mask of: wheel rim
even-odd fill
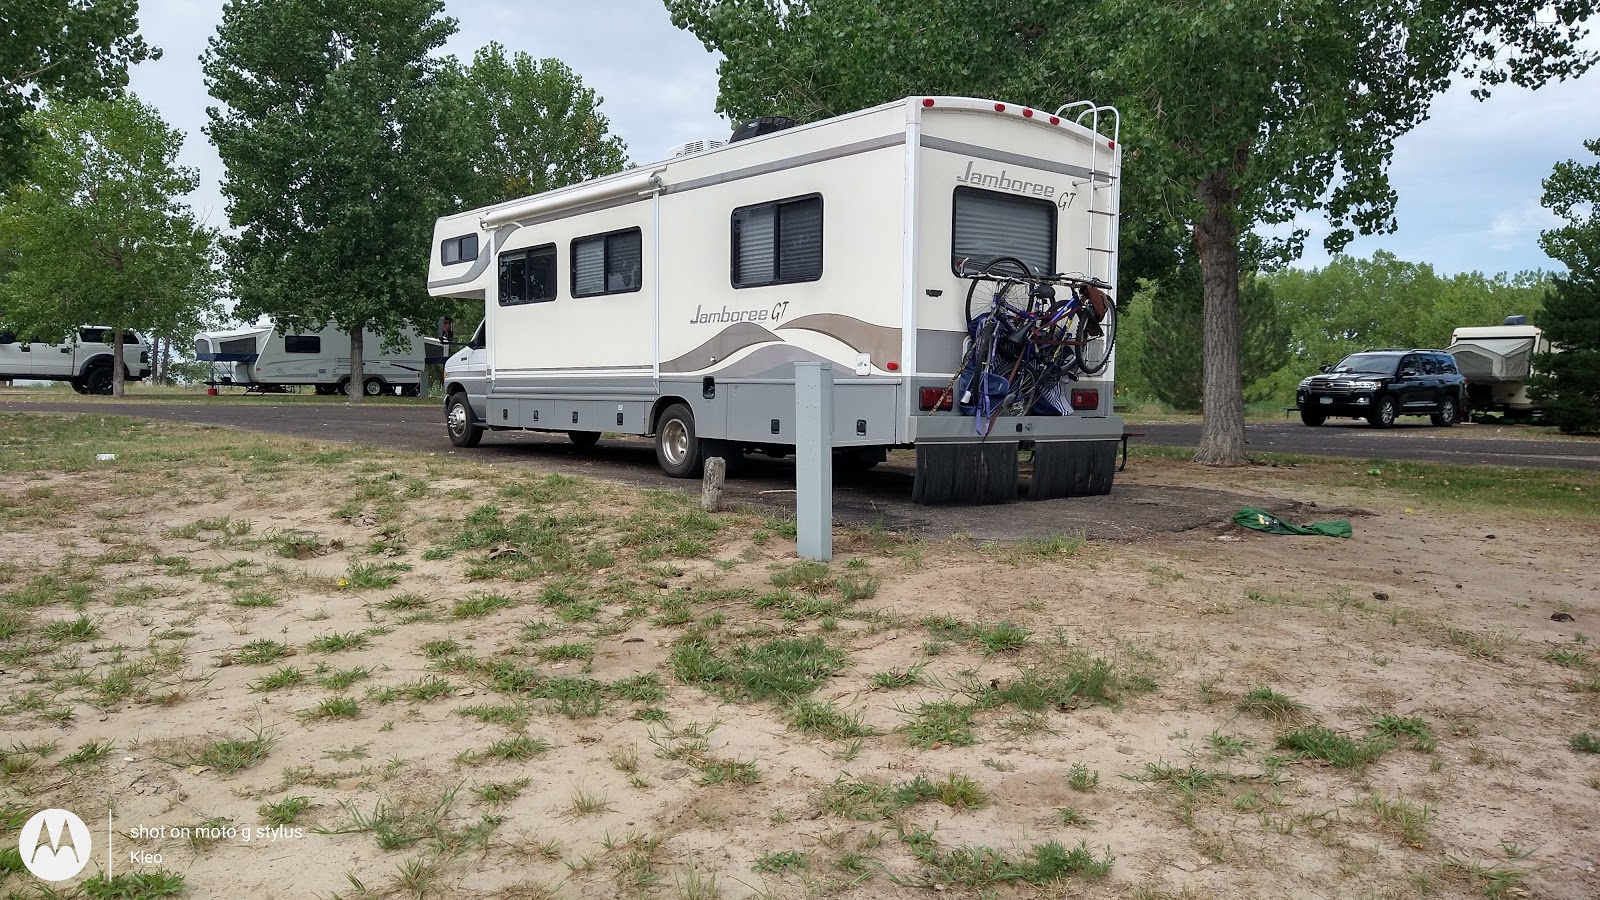
[[[459,436],[465,433],[468,423],[468,416],[464,404],[458,403],[452,404],[448,418],[448,427],[453,434]]]
[[[1396,417],[1394,402],[1386,399],[1383,403],[1380,412],[1380,418],[1386,424],[1392,424]]]
[[[681,465],[688,457],[689,437],[688,429],[682,420],[674,418],[670,420],[663,426],[661,439],[663,454],[670,465],[675,467]]]
[[[372,380],[367,380],[364,384],[365,393],[369,396],[376,396],[380,394],[382,390],[382,384],[378,381],[374,379]]]
[[[1456,404],[1452,401],[1447,399],[1444,404],[1441,410],[1441,419],[1447,423],[1452,423],[1456,420],[1457,410]]]

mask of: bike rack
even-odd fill
[[[1120,193],[1114,192],[1108,209],[1097,209],[1098,193],[1100,189],[1114,186],[1120,181],[1121,167],[1120,111],[1115,106],[1098,104],[1085,100],[1062,105],[1054,114],[1058,117],[1072,116],[1075,123],[1090,130],[1098,139],[1102,117],[1108,119],[1111,129],[1110,160],[1107,167],[1107,180],[1103,183],[1095,176],[1098,171],[1100,143],[1097,138],[1091,142],[1090,176],[1083,181],[1074,183],[1074,187],[1089,184],[1089,215],[1106,217],[1105,247],[1095,247],[1094,232],[1092,226],[1090,231],[1087,264],[1089,277],[1095,278],[1095,260],[1097,255],[1103,255],[1106,267],[1104,281],[1110,284],[1114,298],[1117,287],[1117,265],[1120,247]]]

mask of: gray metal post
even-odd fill
[[[797,553],[803,558],[827,561],[832,559],[832,467],[833,379],[831,363],[802,362],[796,364],[795,379]]]

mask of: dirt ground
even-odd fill
[[[1600,622],[1600,528],[1593,517],[1431,507],[1403,494],[1331,486],[1293,467],[1214,473],[1151,458],[1129,468],[1125,490],[1225,490],[1278,500],[1302,519],[1350,518],[1354,539],[1269,536],[1218,521],[1179,533],[1109,543],[1053,534],[1022,542],[924,541],[882,529],[839,530],[830,567],[798,562],[790,523],[757,510],[702,514],[686,495],[447,458],[152,422],[13,418],[0,451],[0,836],[9,849],[24,819],[46,806],[73,810],[97,831],[93,859],[76,888],[92,897],[913,897],[1507,897],[1600,897],[1600,657],[1589,636]],[[0,855],[2,896],[44,896],[37,881]]]

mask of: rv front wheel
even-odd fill
[[[483,429],[474,423],[467,396],[464,392],[458,391],[451,395],[446,407],[447,428],[451,442],[456,447],[470,448],[478,445],[482,437]]]
[[[696,435],[692,411],[685,404],[674,404],[666,409],[658,420],[656,430],[656,453],[660,469],[673,478],[690,478],[699,476],[704,460],[704,446]]]

